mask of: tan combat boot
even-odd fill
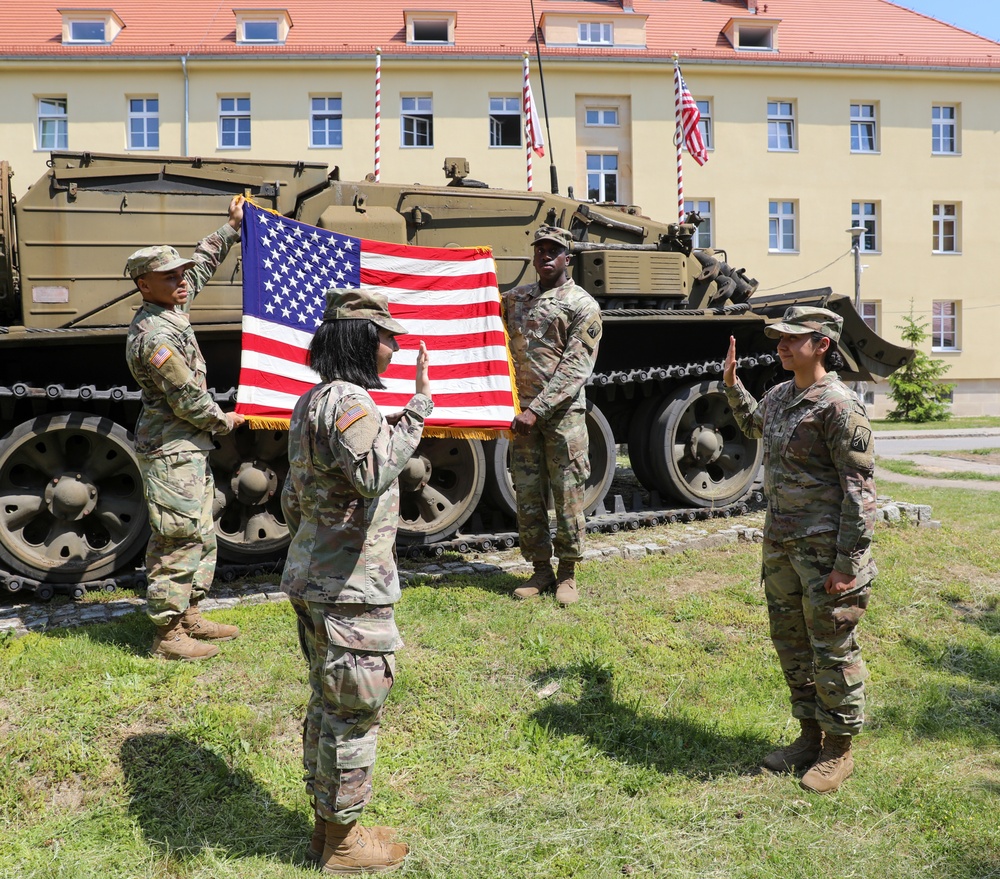
[[[854,763],[852,753],[852,737],[848,735],[832,735],[828,733],[824,736],[822,751],[817,761],[801,780],[800,784],[806,790],[820,794],[834,792],[853,773]]]
[[[556,579],[549,562],[533,562],[534,572],[527,582],[513,591],[513,597],[520,600],[537,597],[542,594],[551,590],[556,583]]]
[[[354,821],[348,824],[326,823],[325,845],[320,860],[320,867],[324,872],[332,874],[356,874],[366,872],[390,872],[400,867],[409,850],[407,844],[390,842]]]
[[[151,652],[152,656],[170,660],[194,661],[212,657],[218,653],[218,647],[210,644],[203,644],[187,636],[183,628],[180,616],[170,623],[157,627],[157,632]]]
[[[181,623],[185,633],[188,637],[199,640],[218,641],[226,641],[236,639],[240,634],[238,627],[208,620],[201,615],[196,605],[190,605],[181,616]]]
[[[560,606],[566,607],[579,601],[580,596],[575,581],[575,562],[566,562],[560,561],[556,577],[557,578],[555,597]]]
[[[325,846],[326,828],[326,821],[316,814],[314,826],[309,846],[306,853],[306,858],[312,862],[318,862],[321,858]],[[372,826],[367,829],[375,836],[385,842],[393,842],[396,838],[396,829],[380,826]]]
[[[769,754],[763,759],[762,766],[774,772],[785,772],[805,769],[813,765],[819,757],[821,752],[823,733],[817,721],[813,719],[800,719],[801,733],[792,743]]]

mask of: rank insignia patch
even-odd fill
[[[863,453],[867,451],[871,439],[872,433],[869,429],[858,425],[855,429],[851,442],[852,451],[861,452]]]
[[[171,349],[164,345],[157,349],[151,357],[150,362],[155,368],[159,369],[173,354]]]
[[[343,432],[352,424],[369,414],[365,408],[358,403],[344,412],[338,420],[334,423],[338,431]]]

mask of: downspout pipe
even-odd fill
[[[184,79],[184,102],[182,132],[182,156],[187,157],[189,154],[189,121],[190,109],[189,86],[189,78],[187,66],[187,55],[180,58]]]

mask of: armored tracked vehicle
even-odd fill
[[[186,254],[205,235],[223,223],[230,198],[239,193],[294,219],[361,237],[428,246],[492,246],[501,290],[532,280],[530,235],[543,222],[571,230],[575,279],[601,302],[605,330],[588,396],[592,475],[587,492],[588,510],[598,509],[615,476],[617,444],[627,444],[632,468],[655,502],[706,510],[729,508],[749,492],[762,460],[761,444],[741,436],[721,388],[722,361],[730,334],[737,338],[741,379],[757,394],[780,377],[780,365],[762,330],[792,303],[822,304],[844,316],[845,379],[865,381],[891,373],[911,355],[870,332],[847,299],[826,289],[755,298],[756,281],[730,265],[724,252],[692,249],[693,224],[655,222],[632,208],[585,203],[548,193],[494,190],[468,179],[464,159],[445,160],[447,184],[438,187],[343,180],[325,164],[55,152],[47,173],[18,200],[13,197],[10,168],[0,163],[0,525],[0,560],[9,589],[31,582],[80,583],[113,576],[133,563],[148,535],[144,499],[130,435],[139,408],[139,392],[124,363],[124,336],[140,296],[121,271],[130,252],[152,243],[170,243]],[[477,530],[513,529],[514,495],[507,467],[507,439],[492,441],[426,439],[403,476],[401,540],[423,545],[445,540],[474,525]],[[280,558],[288,539],[278,500],[287,465],[285,432],[241,430],[220,440],[211,460],[217,486],[216,523],[222,560],[246,563]],[[234,251],[191,310],[216,399],[228,408],[234,401],[240,361],[241,279],[239,251]]]

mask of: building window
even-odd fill
[[[287,10],[281,9],[234,9],[233,12],[237,19],[236,34],[236,42],[240,44],[282,44],[286,41],[292,22]]]
[[[433,119],[432,98],[428,96],[411,96],[402,98],[401,132],[402,138],[402,147],[433,147]]]
[[[685,200],[684,205],[685,216],[693,211],[699,214],[702,222],[698,226],[692,241],[693,247],[703,249],[713,247],[712,200]]]
[[[38,98],[38,148],[42,150],[68,149],[68,123],[67,98]]]
[[[878,302],[869,300],[861,302],[861,316],[864,322],[872,332],[878,334]]]
[[[613,45],[613,25],[609,22],[580,22],[578,26],[578,44],[583,45]]]
[[[851,104],[851,152],[871,153],[877,152],[877,131],[876,108],[874,104],[858,104]]]
[[[932,315],[932,350],[939,351],[958,350],[958,301],[934,301]]]
[[[124,26],[120,18],[112,10],[90,9],[59,10],[62,17],[62,41],[63,45],[78,44],[111,44]]]
[[[243,25],[243,42],[271,43],[277,43],[279,39],[278,21],[274,20],[246,20]]]
[[[159,150],[159,123],[158,98],[129,98],[128,103],[128,150]]]
[[[879,251],[878,230],[878,206],[876,202],[852,202],[852,219],[851,226],[855,228],[863,227],[865,231],[859,237],[859,250],[864,251],[875,252]]]
[[[933,244],[932,249],[934,253],[956,253],[960,251],[959,230],[959,212],[958,205],[954,203],[935,203],[933,218]]]
[[[69,22],[69,42],[80,43],[106,43],[105,31],[106,21],[102,20],[74,20]]]
[[[934,105],[932,109],[932,153],[939,155],[954,155],[959,152],[958,137],[958,107],[953,105]]]
[[[792,201],[769,201],[769,252],[795,252],[797,248],[796,231],[796,203]]]
[[[699,127],[705,147],[710,150],[714,148],[714,141],[710,100],[697,100],[696,104],[698,108],[700,116]]]
[[[404,11],[407,44],[454,44],[457,14],[453,12]]]
[[[412,42],[422,42],[445,43],[449,42],[449,24],[447,20],[414,20],[413,25],[413,35]]]
[[[507,97],[489,97],[490,147],[520,147],[522,142],[521,133],[522,128],[520,98],[515,96]]]
[[[768,150],[773,151],[791,151],[796,149],[795,140],[794,113],[793,103],[789,102],[774,101],[767,104],[768,119]]]
[[[618,199],[618,154],[608,154],[588,153],[586,157],[588,199],[592,201],[616,203]]]
[[[619,124],[619,114],[617,108],[607,107],[609,108],[587,108],[585,114],[585,124],[590,127],[617,127]]]
[[[248,149],[251,145],[250,97],[220,97],[219,131],[219,148]]]
[[[310,147],[342,147],[342,97],[311,97],[310,102]]]

